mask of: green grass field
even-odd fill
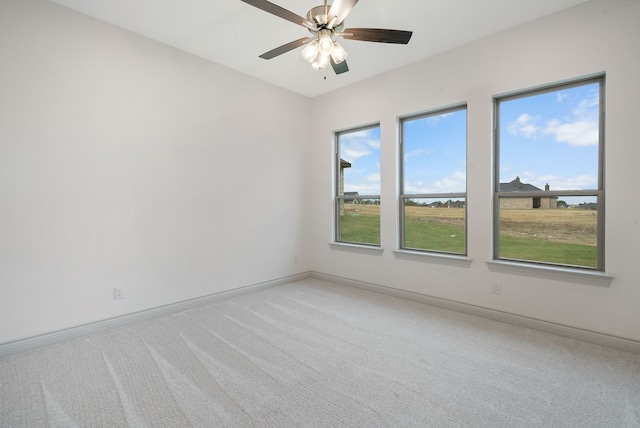
[[[597,259],[596,248],[596,218],[594,212],[586,210],[555,209],[553,210],[502,210],[500,222],[501,226],[501,258],[595,268]],[[465,250],[464,209],[458,208],[430,208],[418,206],[407,206],[406,210],[405,235],[405,248],[463,254]],[[380,223],[379,206],[345,206],[344,213],[340,218],[341,241],[376,245],[380,244]]]
[[[345,214],[340,217],[340,235],[338,240],[344,242],[376,245],[380,245],[380,222],[379,207],[370,207],[365,211],[357,212],[353,212],[349,210],[345,210]]]
[[[453,224],[442,224],[425,221],[413,218],[407,218],[405,225],[405,247],[409,249],[428,250],[464,254],[465,250],[465,235],[464,227]]]
[[[501,234],[500,238],[501,242],[501,249],[500,258],[552,263],[596,268],[596,246],[569,243],[548,241],[543,239],[527,238],[518,237]]]

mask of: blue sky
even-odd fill
[[[500,103],[500,145],[499,176],[500,182],[508,182],[519,176],[522,182],[533,184],[542,190],[547,182],[552,190],[569,190],[598,189],[599,88],[596,83],[504,101]],[[403,121],[403,138],[404,194],[466,192],[466,120],[467,110],[461,110]],[[340,158],[352,163],[352,167],[345,170],[345,191],[356,191],[361,195],[377,195],[380,191],[380,129],[375,127],[340,135]]]
[[[466,192],[466,109],[403,121],[403,142],[404,146],[403,157],[404,174],[403,193],[408,194]]]
[[[598,189],[599,90],[597,83],[566,89],[502,102],[500,106],[500,182],[508,182],[519,176],[523,182],[532,184],[542,189],[548,183],[552,190]]]

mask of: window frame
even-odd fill
[[[425,254],[464,257],[468,256],[468,151],[468,104],[464,102],[404,116],[398,118],[398,150],[399,154],[398,163],[398,186],[399,190],[398,203],[398,228],[399,232],[398,247],[400,251],[414,252]],[[404,193],[405,182],[404,147],[404,123],[408,121],[415,120],[456,112],[465,110],[465,192],[456,192],[413,194]],[[437,199],[446,198],[450,199],[459,198],[464,198],[464,252],[454,252],[431,249],[415,248],[406,246],[405,213],[405,201],[409,199],[426,199],[424,198]]]
[[[517,91],[493,97],[493,110],[494,116],[493,131],[494,169],[493,174],[494,178],[493,207],[493,262],[513,262],[529,266],[536,266],[560,269],[596,272],[605,272],[605,130],[605,89],[605,74],[595,75]],[[571,190],[550,190],[514,192],[500,192],[500,103],[504,102],[582,86],[595,83],[599,84],[599,107],[598,118],[599,122],[598,135],[598,189]],[[583,266],[532,260],[528,260],[500,257],[500,207],[501,199],[546,197],[562,197],[583,196],[596,197],[597,204],[596,213],[596,267]]]
[[[381,129],[380,122],[375,122],[369,124],[345,129],[334,132],[334,156],[335,154],[334,165],[334,204],[333,210],[334,212],[333,243],[340,245],[355,246],[359,246],[376,249],[381,248],[381,244],[348,241],[340,240],[340,219],[341,203],[344,204],[345,200],[359,200],[378,199],[378,206],[381,206],[381,199],[380,194],[376,195],[357,195],[352,196],[340,195],[341,188],[341,176],[340,137],[344,135],[376,128]],[[381,241],[381,224],[378,231]],[[382,160],[380,154],[380,164]]]

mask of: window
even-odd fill
[[[592,269],[604,271],[604,197],[603,174],[604,78],[600,77],[502,97],[495,99],[495,152],[496,160],[494,214],[494,258]]]
[[[466,105],[401,119],[400,155],[401,161],[400,219],[400,248],[404,249],[461,254],[466,254],[466,172],[467,116]]]
[[[335,208],[336,223],[335,238],[336,242],[341,242],[380,246],[380,130],[379,125],[374,125],[337,133],[336,156],[336,176]]]

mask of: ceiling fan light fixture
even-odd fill
[[[315,60],[319,53],[319,44],[317,40],[314,40],[308,44],[301,52],[302,57],[307,61],[311,63]]]
[[[330,63],[330,55],[320,53],[315,60],[311,63],[312,67],[316,69],[321,70],[325,69]]]
[[[320,54],[331,55],[334,45],[331,35],[329,31],[323,30],[318,40]]]
[[[333,59],[334,63],[339,64],[346,60],[346,59],[348,55],[345,49],[336,41],[334,41],[333,44],[333,48],[331,54],[331,58]]]
[[[352,40],[381,43],[402,44],[407,44],[411,38],[413,31],[373,28],[345,28],[345,19],[359,0],[333,0],[332,6],[325,0],[323,5],[317,6],[308,11],[306,19],[268,0],[240,0],[263,11],[306,28],[313,36],[300,38],[259,55],[261,59],[269,60],[299,47],[303,47],[301,53],[304,59],[310,63],[315,69],[324,70],[330,65],[337,76],[350,70],[346,63],[347,51],[333,40],[334,36]]]

